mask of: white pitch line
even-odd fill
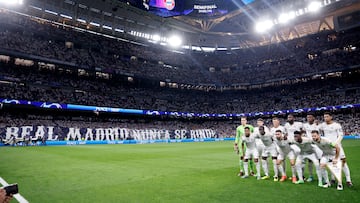
[[[19,194],[21,193],[19,193],[12,196],[20,203],[29,203],[24,197]],[[3,186],[7,186],[9,185],[1,176],[0,178],[0,182]]]

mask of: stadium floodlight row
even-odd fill
[[[312,1],[306,6],[308,7],[301,8],[295,11],[293,10],[290,11],[285,13],[280,13],[280,15],[276,18],[272,20],[267,19],[267,20],[260,21],[255,24],[255,31],[261,33],[268,31],[274,26],[278,24],[285,24],[296,18],[304,15],[310,13],[319,12],[319,10],[323,7],[330,5],[334,3],[339,1],[322,1],[324,2],[318,1]]]

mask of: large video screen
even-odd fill
[[[245,6],[249,4],[254,2],[256,0],[149,0],[149,11],[155,14],[163,17],[167,17],[180,15],[199,16],[199,17],[203,16],[207,16],[209,17],[214,16],[218,16],[226,14],[234,10],[239,9],[239,7]]]
[[[174,9],[176,5],[176,1],[174,0],[150,0],[149,3],[150,6],[153,7],[165,9],[169,10],[173,10]]]

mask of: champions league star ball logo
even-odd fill
[[[51,108],[62,109],[62,108],[61,104],[57,103],[50,103],[44,102],[44,103],[40,105],[40,107],[45,108]]]
[[[175,5],[175,0],[164,0],[166,8],[166,9],[170,10],[174,9]]]
[[[5,99],[1,102],[3,103],[12,104],[20,104],[20,101],[18,100],[9,99]]]

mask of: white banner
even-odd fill
[[[19,141],[28,140],[42,140],[43,138],[46,140],[148,140],[171,139],[195,139],[218,138],[216,131],[211,129],[196,129],[192,130],[184,129],[169,130],[165,129],[133,129],[116,127],[110,128],[78,128],[70,127],[72,128],[53,126],[21,126],[17,127],[6,127],[1,129],[1,137],[6,140],[11,140],[11,139]]]

